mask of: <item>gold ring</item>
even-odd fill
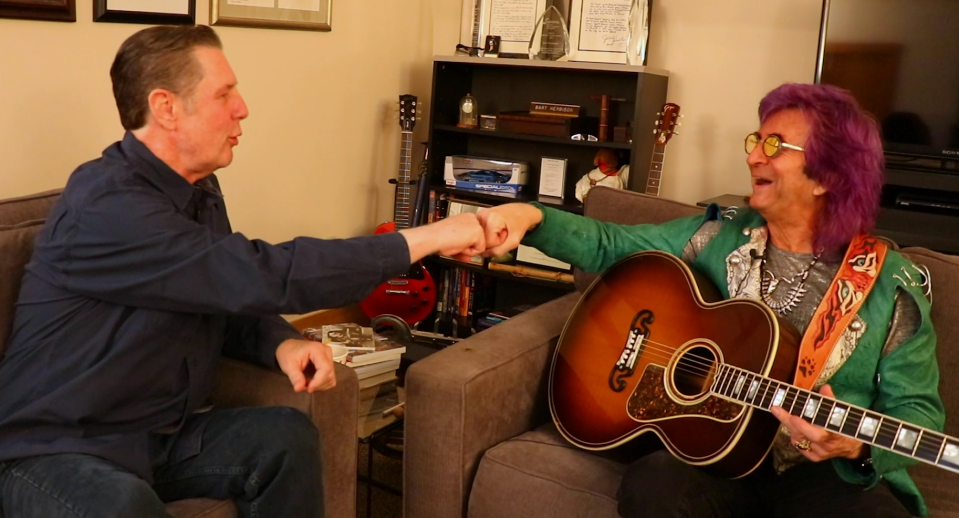
[[[811,446],[810,440],[806,439],[802,439],[804,440],[794,443],[794,447],[799,450],[802,451],[809,451]]]

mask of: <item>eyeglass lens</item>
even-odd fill
[[[781,151],[781,139],[776,135],[769,135],[763,142],[763,152],[766,157],[773,158]],[[758,133],[750,133],[745,140],[745,150],[747,154],[752,152],[760,141]]]

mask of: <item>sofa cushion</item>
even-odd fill
[[[954,374],[959,371],[959,321],[956,317],[959,312],[959,257],[935,252],[924,248],[908,247],[901,251],[913,261],[928,268],[931,277],[932,295],[932,317],[937,335],[937,355],[940,373],[939,392],[943,399],[946,416],[945,434],[959,438],[959,377]],[[931,518],[959,518],[959,486],[956,482],[956,476],[938,468],[923,464],[910,468],[910,473],[920,489],[931,511]]]
[[[0,226],[13,225],[32,220],[45,219],[53,205],[58,199],[62,189],[56,189],[26,196],[0,200]]]
[[[511,517],[520,516],[527,518],[563,516],[573,518],[618,518],[616,494],[627,465],[574,447],[562,437],[551,423],[497,445],[487,451],[480,463],[470,494],[468,514],[469,518],[505,518],[504,511]]]
[[[25,266],[30,259],[33,249],[33,244],[36,237],[43,225],[44,220],[40,219],[24,222],[17,225],[0,226],[0,357],[2,357],[11,328],[14,310]]]

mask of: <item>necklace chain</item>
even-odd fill
[[[762,256],[761,269],[762,273],[760,295],[764,303],[774,311],[783,316],[792,311],[801,302],[807,291],[805,283],[811,270],[819,259],[819,253],[815,254],[811,262],[804,270],[788,279],[782,278],[777,279],[775,275],[766,269],[766,252]],[[782,281],[792,285],[787,294],[781,299],[777,301],[772,299],[771,295]]]

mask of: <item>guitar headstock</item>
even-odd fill
[[[415,126],[417,115],[417,96],[409,94],[399,95],[399,121],[403,132],[411,132]]]
[[[674,134],[679,135],[675,128],[682,124],[677,121],[680,116],[680,106],[673,103],[667,103],[663,106],[663,110],[657,114],[659,118],[655,123],[657,127],[653,133],[657,135],[656,144],[663,145],[667,143]]]

